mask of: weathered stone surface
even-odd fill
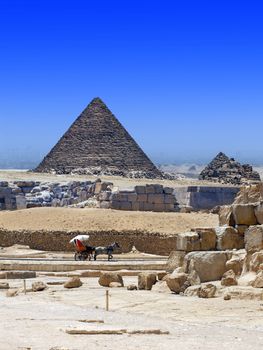
[[[73,277],[71,278],[67,281],[64,283],[64,288],[70,289],[73,288],[77,288],[83,285],[82,284],[82,283],[79,277]]]
[[[234,219],[236,224],[239,225],[256,225],[257,223],[257,217],[256,219],[254,208],[256,207],[252,204],[234,204],[232,207]]]
[[[195,231],[199,236],[200,242],[200,250],[204,250],[205,251],[210,250],[214,250],[216,246],[216,234],[214,228],[196,228]]]
[[[181,292],[185,292],[183,291],[187,288],[184,288],[184,285],[188,278],[188,275],[184,273],[180,273],[174,272],[170,275],[168,275],[165,279],[165,283],[166,281],[167,285],[172,292],[179,294]]]
[[[0,289],[9,289],[9,283],[4,282],[0,282]]]
[[[13,297],[18,295],[19,291],[18,289],[9,289],[6,293],[6,297]]]
[[[54,171],[57,173],[85,173],[118,175],[122,176],[145,177],[151,178],[162,177],[161,173],[149,159],[124,128],[106,106],[99,98],[95,98],[91,102],[76,120],[69,129],[52,149],[35,170],[38,172],[49,172]],[[81,150],[85,150],[85,158]]]
[[[263,299],[263,289],[261,288],[248,287],[240,286],[231,286],[227,288],[227,292],[231,297],[231,299],[248,300],[257,300],[262,301]]]
[[[251,259],[249,264],[250,266],[250,271],[259,272],[257,271],[263,270],[263,250],[256,252],[253,255],[252,253]]]
[[[24,279],[35,278],[36,276],[36,272],[34,271],[6,271],[4,272],[0,272],[0,279],[6,279],[4,278],[11,279]]]
[[[193,251],[200,250],[200,241],[198,233],[194,232],[184,232],[186,233],[181,233],[177,235],[177,250],[189,252],[189,251]]]
[[[161,272],[157,273],[157,278],[160,282],[166,275],[167,277],[167,273],[165,272]]]
[[[257,221],[259,224],[263,224],[263,202],[261,202],[254,208],[255,210],[255,214]]]
[[[244,235],[246,230],[247,230],[249,226],[245,225],[235,225],[235,229],[237,230],[240,235]]]
[[[102,272],[100,275],[98,282],[101,286],[105,287],[109,287],[110,283],[113,282],[117,282],[121,284],[123,287],[123,280],[121,275],[115,272]]]
[[[245,248],[248,252],[253,253],[257,251],[263,250],[263,225],[259,225],[257,226],[250,226],[245,233]]]
[[[221,206],[219,210],[219,226],[223,226],[224,225],[229,226],[233,226],[235,225],[234,214],[233,216],[232,206],[228,205],[224,205],[226,206]]]
[[[151,290],[153,285],[157,282],[156,276],[157,275],[153,273],[149,273],[143,272],[138,274],[138,289],[141,290]]]
[[[152,290],[153,292],[164,293],[171,293],[171,291],[166,282],[167,281],[158,281],[157,283],[152,286]]]
[[[191,286],[198,285],[202,284],[201,283],[200,277],[198,275],[196,271],[192,270],[188,276],[187,280],[188,280]]]
[[[257,204],[263,200],[263,184],[261,181],[260,183],[254,184],[247,186],[242,186],[240,190],[235,199],[234,204],[244,204],[253,203]]]
[[[186,255],[185,258],[186,273],[190,273],[195,270],[202,282],[207,282],[211,281],[220,280],[226,271],[226,261],[229,260],[229,255],[227,252],[215,251],[210,251],[206,252],[191,252]]]
[[[221,281],[221,285],[224,286],[229,286],[236,285],[238,284],[235,274],[233,270],[229,270],[225,272],[222,277]]]
[[[244,248],[244,240],[243,236],[239,234],[237,230],[231,226],[223,226],[221,227],[217,227],[215,230],[217,238],[217,242],[216,246],[217,250],[237,249],[241,249]]]
[[[37,282],[33,282],[32,285],[32,290],[33,292],[42,291],[46,289],[47,287],[47,286],[44,282],[40,281],[35,281]]]
[[[263,271],[259,271],[256,276],[252,283],[251,282],[252,287],[257,288],[263,288]]]
[[[184,262],[184,260],[186,253],[183,251],[171,251],[167,261],[167,272],[171,273],[177,268],[183,266]]]
[[[112,288],[118,288],[123,287],[123,284],[119,282],[110,282],[109,287]]]
[[[243,165],[236,161],[232,158],[227,157],[224,153],[220,152],[207,166],[199,175],[199,179],[204,180],[212,181],[214,182],[229,183],[237,185],[251,181],[260,181],[260,177],[258,173],[251,168],[253,167],[247,164]]]
[[[174,190],[172,187],[164,187],[163,190],[165,194],[172,194]]]
[[[164,194],[148,194],[147,198],[147,202],[154,204],[164,204]],[[146,188],[147,190],[147,187]]]
[[[189,287],[184,291],[184,295],[186,296],[190,296],[191,297],[195,296],[197,297],[200,291],[201,287],[201,285],[194,285]]]
[[[214,297],[217,290],[216,286],[210,283],[206,283],[208,284],[202,284],[198,292],[198,297],[201,298],[212,298]]]
[[[233,256],[231,259],[226,262],[226,266],[227,270],[233,270],[236,275],[240,275],[242,271],[243,261],[238,257]]]

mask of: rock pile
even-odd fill
[[[205,180],[227,184],[239,185],[250,182],[256,182],[260,181],[260,176],[257,172],[253,170],[252,166],[247,164],[243,165],[236,161],[232,158],[227,157],[224,153],[220,152],[207,166],[200,174],[199,177],[200,180]]]

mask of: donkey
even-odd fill
[[[120,248],[119,244],[116,242],[115,242],[110,245],[105,247],[98,246],[100,247],[95,247],[94,259],[95,261],[98,255],[104,254],[108,255],[108,261],[110,261],[113,257],[112,253],[116,248]]]

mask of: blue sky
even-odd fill
[[[0,0],[0,160],[28,162],[40,160],[51,148],[90,101],[93,97],[100,96],[144,150],[156,163],[207,162],[221,150],[241,161],[263,164],[262,145],[263,115],[263,26],[261,1],[219,1],[125,0],[70,1],[50,0]]]

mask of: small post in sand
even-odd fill
[[[24,290],[24,294],[26,294],[26,280],[24,278],[23,282]]]
[[[105,293],[106,299],[106,311],[109,311],[109,290],[106,290],[106,295]]]

